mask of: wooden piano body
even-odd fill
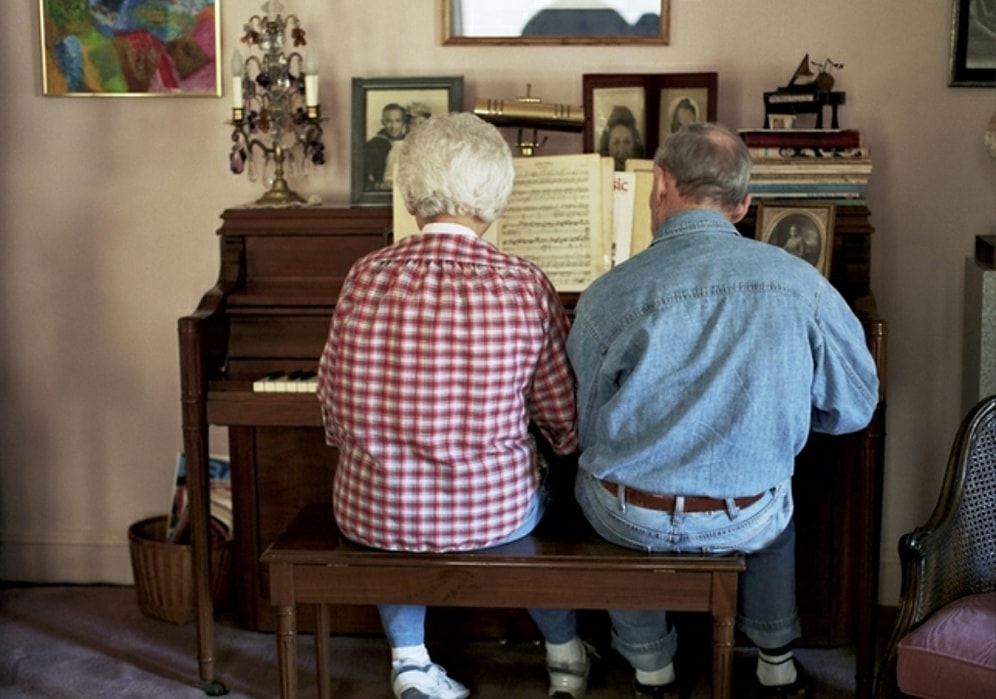
[[[327,334],[330,317],[343,280],[355,259],[388,243],[391,213],[387,208],[320,208],[274,209],[245,208],[225,210],[220,231],[221,262],[218,283],[204,295],[196,311],[178,321],[183,439],[188,464],[196,599],[199,673],[206,692],[218,686],[214,678],[214,611],[209,587],[207,473],[211,426],[227,427],[232,469],[235,546],[235,603],[238,622],[246,628],[271,631],[278,626],[268,600],[268,578],[258,558],[307,503],[330,503],[336,451],[325,445],[318,404],[314,393],[253,392],[252,381],[276,371],[314,370]],[[796,481],[799,552],[799,596],[806,644],[872,643],[876,596],[884,415],[884,396],[871,426],[863,432],[841,438],[814,438],[800,458]],[[842,206],[836,225],[832,279],[858,309],[884,378],[886,324],[877,317],[868,286],[868,209]],[[485,637],[509,633],[520,620],[530,629],[526,615],[485,609],[481,615],[443,609],[430,615],[428,628],[450,628],[468,636]],[[334,616],[333,631],[340,633],[380,633],[380,624],[372,607],[340,608]],[[873,646],[867,647],[858,680],[873,667]],[[752,235],[752,217],[741,224],[745,234]],[[573,307],[577,294],[564,294],[565,306]],[[312,622],[302,614],[302,629]]]

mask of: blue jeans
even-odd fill
[[[392,648],[420,645],[424,644],[424,632],[426,609],[425,605],[378,605],[378,610],[387,640]],[[495,545],[496,546],[518,540],[530,534],[540,522],[550,502],[550,495],[542,483],[532,499],[525,518],[517,529]],[[569,623],[563,620],[561,610],[540,610],[528,609],[546,639],[544,627],[548,628],[558,638],[557,634],[567,633]],[[566,642],[575,636],[573,628],[564,640],[553,640],[550,642]]]
[[[776,648],[788,644],[801,634],[795,599],[795,535],[790,481],[781,483],[749,507],[740,509],[731,500],[724,512],[684,513],[680,501],[674,513],[653,510],[631,505],[625,501],[625,488],[613,495],[585,471],[579,471],[574,492],[585,516],[599,535],[616,545],[652,552],[696,552],[717,554],[737,550],[746,552],[746,570],[739,578],[737,626],[760,648]],[[664,611],[611,610],[613,645],[635,669],[650,671],[660,669],[671,663],[677,647],[677,636]],[[573,637],[576,624],[571,610],[547,610],[546,629],[540,627],[547,639]]]

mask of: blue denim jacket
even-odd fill
[[[868,425],[878,400],[878,379],[861,324],[842,297],[813,266],[775,246],[741,237],[732,224],[716,210],[696,209],[669,216],[656,233],[650,247],[596,280],[580,297],[567,349],[578,380],[580,467],[594,476],[653,493],[734,498],[761,492],[792,476],[795,458],[812,430],[834,434],[856,431]]]

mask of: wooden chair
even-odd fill
[[[899,614],[878,679],[875,695],[880,698],[905,696],[942,698],[996,697],[996,510],[996,395],[979,402],[966,416],[954,440],[939,499],[927,523],[902,536],[898,544],[902,567],[902,582]]]

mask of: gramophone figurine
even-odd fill
[[[764,92],[765,114],[765,128],[771,128],[771,115],[789,115],[793,117],[800,114],[816,114],[815,129],[823,128],[823,112],[826,105],[831,108],[831,128],[835,129],[839,128],[838,115],[838,107],[846,103],[846,93],[832,91],[835,80],[829,72],[831,68],[842,69],[844,64],[835,63],[829,57],[821,64],[810,60],[809,54],[805,55],[787,86],[776,88],[776,92]],[[810,66],[818,66],[818,72],[814,74]]]

